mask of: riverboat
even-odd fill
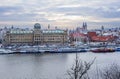
[[[120,47],[116,47],[115,50],[115,51],[119,52],[120,51]]]
[[[53,50],[47,52],[54,53],[74,53],[87,52],[87,50],[85,49],[79,49],[72,47],[63,47],[59,48],[56,48]]]
[[[89,50],[94,53],[110,53],[115,52],[115,49],[109,48],[98,48],[94,49]]]

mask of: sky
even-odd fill
[[[33,27],[33,26],[36,22],[41,24],[42,28],[46,28],[49,23],[52,26],[50,27],[55,27],[73,29],[77,27],[81,27],[83,22],[87,22],[88,26],[88,28],[92,29],[95,28],[100,28],[102,25],[107,28],[112,27],[120,27],[120,0],[1,0],[0,3],[0,27],[13,25],[17,27],[25,27],[23,26],[29,27]]]

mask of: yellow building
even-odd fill
[[[50,28],[43,30],[41,30],[41,25],[38,23],[37,22],[34,26],[34,38],[33,36],[34,40],[34,44],[54,44],[59,43],[57,44],[62,44],[67,42],[67,38],[68,34],[67,36],[67,30],[55,29],[50,29]]]
[[[59,44],[63,44],[67,42],[68,41],[67,36],[68,36],[67,31],[68,30],[55,29],[51,29],[41,30],[41,25],[38,23],[37,22],[34,26],[34,30],[33,31],[31,30],[19,30],[21,29],[17,30],[11,30],[6,33],[5,39],[5,43],[6,45],[17,44],[21,44],[19,45],[24,44],[34,45],[47,44],[57,44],[55,43]]]
[[[17,30],[11,30],[6,33],[5,40],[5,44],[9,45],[12,44],[20,44],[18,45],[25,44],[32,44],[33,42],[33,31],[27,30],[29,31],[25,30],[19,30],[21,29]]]
[[[34,26],[33,39],[33,44],[37,45],[42,44],[43,44],[43,39],[44,41],[43,36],[41,28],[41,25],[38,23],[37,22]]]
[[[62,44],[67,42],[67,31],[62,30],[58,29],[53,29],[55,30],[44,30],[43,32],[43,36],[44,40],[42,41],[45,43],[49,43],[47,44],[52,43],[58,43]]]

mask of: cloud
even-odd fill
[[[117,26],[119,24],[120,16],[120,1],[118,0],[105,0],[107,1],[101,0],[13,0],[15,1],[9,0],[2,0],[0,4],[0,23],[4,23],[7,22],[7,23],[12,21],[12,23],[24,22],[28,22],[32,23],[33,22],[37,19],[39,20],[39,22],[46,24],[50,23],[53,24],[53,23],[57,25],[69,25],[67,26],[76,25],[84,21],[89,22],[91,25],[92,23],[96,25],[98,24],[96,23],[100,24],[104,23],[102,24],[108,23],[113,24],[117,22]]]
[[[23,9],[21,7],[17,6],[0,6],[0,13],[8,12],[17,11],[15,12],[20,11]]]

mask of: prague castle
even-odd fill
[[[68,41],[67,37],[68,38],[67,30],[63,30],[55,28],[56,29],[50,29],[50,26],[48,26],[48,29],[44,29],[44,30],[41,29],[41,25],[38,23],[37,22],[34,26],[34,29],[32,30],[14,29],[12,29],[6,32],[6,34],[4,38],[5,42],[3,43],[6,45],[24,45],[22,44],[33,45],[48,44],[63,44],[67,42]]]

